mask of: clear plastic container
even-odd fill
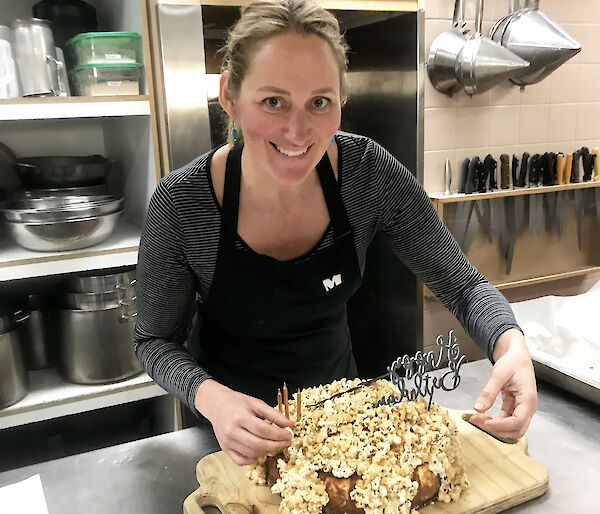
[[[131,63],[142,63],[141,42],[141,37],[138,33],[132,32],[86,32],[78,35],[72,38],[67,42],[66,47],[75,66],[79,66],[87,64],[99,64],[116,63],[120,64]]]
[[[143,66],[137,63],[123,65],[115,64],[102,64],[90,65],[90,64],[79,66],[71,71],[71,79],[77,95],[82,96],[136,95],[141,93],[140,86]]]

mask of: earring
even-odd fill
[[[231,137],[234,143],[237,141],[238,135],[237,131],[234,124],[232,122]]]
[[[334,144],[335,140],[335,136],[333,136],[330,142],[330,146],[332,146]]]

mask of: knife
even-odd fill
[[[477,170],[480,164],[480,160],[478,156],[471,158],[468,167],[468,171],[465,186],[464,192],[467,194],[472,194],[474,190],[474,187],[477,174]]]
[[[534,154],[530,159],[529,164],[528,177],[530,186],[537,186],[538,184],[540,171],[541,155],[539,154]]]
[[[597,156],[596,157],[594,165],[594,171],[593,180],[596,181],[600,181],[600,151],[597,147],[592,150],[592,153]],[[600,204],[599,206],[599,211],[600,209]]]
[[[510,158],[508,154],[503,154],[500,156],[501,166],[501,189],[509,189],[510,171]]]
[[[520,171],[518,181],[518,187],[524,187],[527,179],[527,176],[530,163],[529,164],[530,157],[529,153],[525,152],[522,157]]]
[[[512,183],[513,189],[517,186],[518,180],[518,173],[519,161],[518,157],[514,154],[513,153],[512,162]]]
[[[497,159],[496,161],[490,153],[486,157],[486,161],[488,161],[488,171],[486,172],[486,176],[489,176],[489,191],[498,189],[497,176],[497,170],[498,164]]]
[[[583,176],[583,181],[586,182],[591,180],[593,175],[594,163],[596,158],[595,154],[589,153],[589,149],[588,152],[583,154],[583,167],[584,171]]]
[[[545,159],[543,173],[543,179],[542,184],[545,186],[554,185],[555,181],[554,171],[555,169],[554,161],[555,161],[556,154],[550,152],[545,154]]]
[[[468,171],[470,160],[469,158],[465,158],[461,166],[461,171],[459,184],[458,188],[458,192],[461,193],[465,193],[465,187],[468,175]]]
[[[557,184],[563,184],[564,178],[564,157],[565,157],[563,153],[558,153],[557,156],[556,170],[557,180]]]
[[[578,183],[580,180],[580,157],[581,155],[579,150],[573,153],[572,167],[571,170],[571,183]]]
[[[451,185],[452,175],[450,159],[446,159],[445,165],[444,176],[444,181],[445,187],[444,194],[446,195],[450,195],[451,193]]]
[[[483,163],[479,163],[477,167],[476,173],[477,179],[476,179],[474,187],[477,192],[482,193],[486,192],[486,185],[489,174],[489,166],[488,157],[486,157]]]
[[[572,153],[568,153],[566,157],[566,163],[564,175],[564,184],[568,184],[571,183],[571,175],[572,169],[573,155]]]

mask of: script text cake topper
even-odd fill
[[[420,350],[413,357],[406,355],[398,358],[387,368],[390,380],[398,389],[400,394],[391,394],[383,397],[376,403],[375,407],[401,402],[405,397],[409,400],[414,400],[420,396],[429,397],[428,409],[430,408],[435,389],[441,389],[445,391],[450,391],[456,389],[460,382],[459,370],[465,360],[465,356],[461,355],[458,340],[450,330],[447,343],[440,334],[436,340],[439,350],[437,359],[433,351],[423,354]],[[440,376],[431,376],[429,372],[441,369],[441,364],[445,354],[448,361],[448,371]]]

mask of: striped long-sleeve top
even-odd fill
[[[134,340],[136,354],[147,372],[156,382],[192,409],[197,388],[209,375],[184,347],[191,304],[196,297],[201,302],[207,298],[216,265],[220,226],[220,207],[211,182],[210,162],[213,151],[203,155],[162,179],[153,194],[142,233],[137,270],[137,296],[138,312]],[[411,173],[382,147],[368,138],[338,131],[336,138],[338,149],[338,183],[352,229],[360,268],[364,272],[367,249],[376,234],[381,233],[388,239],[395,254],[439,299],[456,317],[475,342],[491,356],[496,338],[506,330],[519,327],[507,301],[467,260],[455,240],[439,219],[427,195]],[[333,234],[330,226],[314,252],[333,244]],[[240,240],[237,244],[240,251],[246,250]]]

